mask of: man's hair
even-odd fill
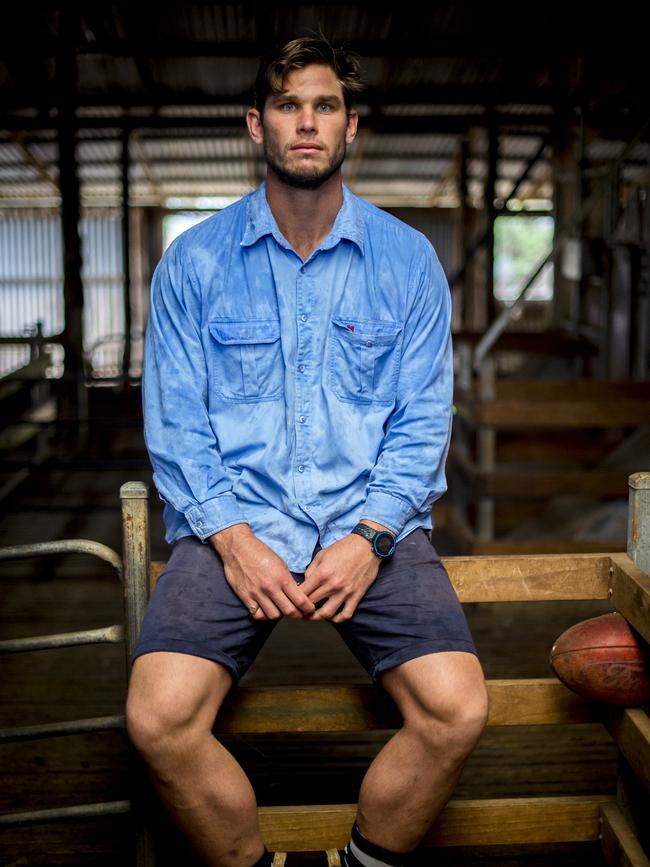
[[[263,114],[265,104],[269,95],[283,92],[286,77],[292,70],[299,69],[311,64],[320,64],[328,66],[334,71],[341,85],[346,109],[350,109],[356,96],[364,90],[363,70],[360,59],[356,53],[340,48],[335,48],[322,34],[318,36],[305,36],[292,40],[276,50],[269,52],[261,59],[254,87],[254,105]]]

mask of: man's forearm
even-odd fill
[[[209,537],[209,541],[225,563],[228,558],[229,558],[233,550],[243,544],[247,544],[254,535],[253,531],[248,523],[237,523],[221,530]]]

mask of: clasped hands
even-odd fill
[[[301,584],[297,584],[283,559],[253,534],[248,524],[238,524],[217,533],[210,540],[222,558],[225,576],[232,589],[251,612],[253,618],[260,621],[277,619],[283,616],[313,621],[326,620],[339,623],[351,618],[359,602],[376,578],[381,561],[374,553],[368,541],[357,535],[351,534],[319,551],[305,571],[305,579]],[[380,525],[364,521],[379,530]]]

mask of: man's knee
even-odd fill
[[[196,680],[192,679],[193,668],[189,665],[186,678],[180,685],[172,670],[168,677],[153,653],[149,658],[141,656],[136,662],[129,686],[126,707],[126,721],[127,731],[133,744],[149,764],[156,765],[164,759],[192,748],[193,743],[210,732],[220,705],[231,684],[230,676],[222,666],[215,665],[215,670],[207,679],[199,666],[196,672]]]
[[[443,663],[443,654],[415,661],[411,672],[405,673],[401,683],[389,690],[398,703],[403,716],[405,726],[429,743],[437,751],[442,750],[451,759],[463,760],[476,745],[486,725],[488,716],[488,698],[484,677],[478,660],[472,654],[459,654]]]

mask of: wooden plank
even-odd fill
[[[650,643],[650,577],[637,567],[627,554],[612,554],[611,559],[611,596],[613,605],[632,625],[643,637],[645,641]]]
[[[604,710],[601,705],[589,702],[575,694],[554,678],[539,678],[514,680],[508,679],[487,681],[489,700],[489,712],[488,725],[493,726],[568,724],[603,721]]]
[[[614,804],[609,804],[601,807],[602,826],[602,837],[601,841],[603,854],[608,864],[614,867],[650,867],[650,860],[646,856],[639,841],[628,824],[618,806]]]
[[[523,380],[508,378],[501,378],[496,381],[496,399],[525,400],[540,402],[551,402],[562,401],[573,404],[601,404],[605,402],[614,402],[621,399],[640,401],[650,401],[650,383],[645,381],[580,379],[568,380]]]
[[[569,555],[560,554],[479,556],[442,558],[461,602],[494,602],[605,599],[609,598],[609,563],[611,554],[578,553]],[[155,585],[166,564],[162,561],[152,561],[150,568],[151,591]],[[516,544],[516,543],[490,543],[491,544]]]
[[[371,685],[345,687],[296,687],[240,688],[226,701],[215,725],[215,733],[355,732],[395,729],[401,727],[401,717],[387,694]],[[548,725],[602,721],[602,706],[587,702],[570,691],[554,678],[492,680],[487,683],[490,709],[488,722],[489,726]]]
[[[497,399],[488,403],[477,403],[471,409],[469,416],[467,407],[459,403],[458,410],[475,424],[504,430],[597,428],[602,429],[642,425],[647,423],[649,413],[648,400],[628,400],[621,398],[608,403],[599,401],[589,402],[571,402],[559,400],[537,401],[527,399],[513,400]]]
[[[546,499],[554,496],[567,495],[579,495],[595,497],[627,497],[629,473],[624,470],[591,471],[571,470],[554,471],[542,468],[498,469],[489,472],[476,469],[475,483],[476,495],[530,499]]]
[[[459,557],[444,558],[443,562],[461,602],[497,602],[595,599],[608,599],[609,555],[591,554],[581,554],[572,556],[556,555],[531,556]],[[151,587],[152,591],[166,563],[154,560],[150,565]]]
[[[464,557],[450,557],[443,560],[461,602],[496,602],[596,599],[608,599],[609,556],[594,554],[575,555]]]
[[[623,708],[609,707],[608,712],[609,719],[608,726],[613,738],[639,781],[650,791],[650,719],[645,711],[639,708]]]
[[[165,561],[151,561],[149,569],[149,581],[150,585],[149,589],[150,593],[153,591],[160,576],[164,570],[167,564]]]
[[[472,550],[474,555],[494,557],[506,555],[515,555],[519,556],[532,555],[546,556],[561,553],[565,555],[577,555],[625,551],[625,542],[621,540],[605,539],[580,542],[560,538],[544,539],[531,539],[527,541],[511,540],[473,541]]]
[[[423,841],[423,846],[475,846],[558,843],[597,840],[600,828],[600,808],[614,802],[611,796],[566,796],[562,797],[451,801]],[[266,807],[259,810],[262,835],[269,849],[285,851],[309,851],[343,847],[349,838],[350,829],[356,815],[356,805],[324,805],[299,807]]]

